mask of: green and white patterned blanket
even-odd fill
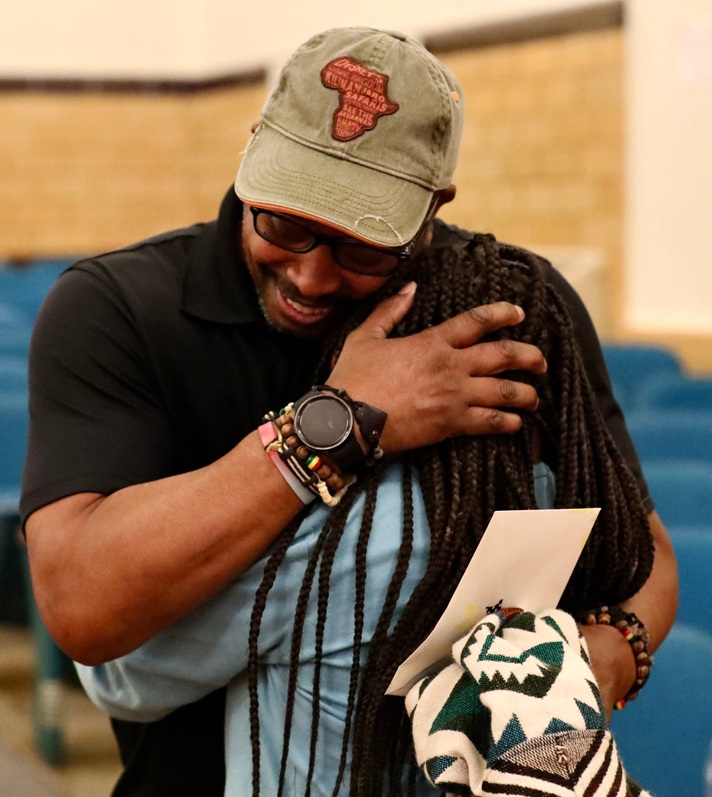
[[[583,639],[573,618],[559,609],[538,614],[503,610],[488,615],[452,647],[452,664],[418,682],[406,695],[406,708],[411,719],[417,761],[430,783],[450,795],[530,795],[558,797],[634,797],[648,794],[627,778],[608,727],[605,711]]]

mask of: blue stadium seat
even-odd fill
[[[636,700],[630,703],[621,711],[615,711],[611,725],[627,772],[656,797],[705,797],[703,778],[705,761],[712,738],[712,690],[707,682],[712,658],[712,636],[702,630],[677,623],[654,656],[654,665],[648,683]]]
[[[712,634],[712,591],[710,587],[710,577],[712,573],[712,534],[705,530],[679,528],[672,526],[670,532],[678,563],[680,587],[680,597],[677,620],[685,624],[698,627]]]
[[[678,461],[670,462],[663,460],[649,462],[644,460],[643,469],[650,493],[658,513],[666,526],[682,526],[691,527],[698,526],[709,531],[712,539],[712,458],[710,463],[698,461]]]
[[[641,408],[641,394],[647,381],[663,373],[681,373],[683,364],[672,350],[656,345],[605,343],[603,347],[604,358],[610,375],[615,397],[626,412]]]
[[[73,261],[63,259],[35,261],[21,265],[7,266],[0,268],[0,295],[3,303],[17,311],[25,322],[31,323],[34,319],[41,303],[49,290],[59,276]]]
[[[33,685],[33,718],[35,745],[42,758],[51,765],[61,764],[65,757],[60,705],[61,680],[65,667],[66,657],[52,640],[41,618],[33,597],[25,549],[22,545],[22,558],[28,610],[36,652],[36,660]],[[0,531],[6,536],[0,543],[0,551],[6,554],[7,546],[14,540],[11,536],[9,541],[7,535],[14,535],[19,525],[19,503],[21,476],[25,457],[29,419],[28,404],[28,394],[26,390],[0,390],[0,520]]]
[[[21,323],[5,324],[0,321],[0,359],[6,356],[17,356],[25,358],[28,356],[29,349],[32,332],[32,326],[28,323]]]
[[[26,390],[28,377],[28,365],[27,354],[17,352],[9,354],[0,354],[0,393],[15,392]]]
[[[668,410],[646,410],[629,413],[626,420],[628,429],[639,456],[644,465],[655,462],[677,462],[693,460],[712,464],[712,410],[704,410],[672,413]]]
[[[27,324],[28,320],[26,314],[13,305],[2,299],[4,294],[0,291],[0,329],[4,330],[20,324]]]
[[[693,530],[671,526],[669,530],[678,564],[680,595],[677,618],[677,622],[696,627],[712,634],[712,590],[709,585],[712,575],[712,521],[710,527],[704,530],[697,529]]]
[[[641,393],[641,401],[643,408],[654,410],[687,411],[695,411],[704,410],[712,412],[712,377],[695,377],[680,373],[665,373],[646,381]]]
[[[28,409],[28,395],[26,390],[18,388],[13,390],[0,390],[0,511],[4,514],[16,512],[18,507],[21,477],[26,447],[29,416]]]

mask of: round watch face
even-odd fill
[[[321,394],[310,398],[297,408],[294,421],[296,434],[305,444],[309,448],[319,451],[327,451],[335,448],[342,444],[349,436],[353,428],[354,419],[351,408],[341,399],[332,395]]]

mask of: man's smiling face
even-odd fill
[[[242,247],[247,266],[256,288],[261,308],[268,323],[279,330],[301,337],[317,337],[324,334],[359,302],[373,293],[385,283],[388,277],[363,275],[343,268],[335,261],[330,247],[323,244],[306,253],[293,253],[263,239],[255,230],[252,212],[245,205],[242,226]],[[347,239],[339,230],[324,224],[304,221],[295,217],[295,221],[308,226],[318,233]]]

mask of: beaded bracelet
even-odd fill
[[[603,606],[585,612],[579,621],[585,625],[593,625],[597,624],[613,626],[621,633],[629,644],[634,656],[636,667],[636,677],[630,689],[623,699],[615,703],[615,708],[620,710],[630,701],[636,698],[649,678],[650,672],[653,662],[653,658],[648,649],[649,641],[649,633],[642,622],[635,614],[627,612],[618,606]]]
[[[272,448],[275,442],[279,440],[273,422],[265,422],[258,429],[265,450],[279,472],[304,505],[311,503],[317,496],[300,482],[289,468],[282,460],[277,451]]]
[[[293,405],[289,404],[278,413],[269,412],[263,418],[273,426],[275,438],[270,444],[265,446],[266,451],[277,454],[282,462],[296,479],[301,487],[305,488],[329,506],[337,505],[347,490],[356,481],[355,476],[343,476],[336,466],[329,466],[316,454],[303,445],[294,433],[293,420]]]

